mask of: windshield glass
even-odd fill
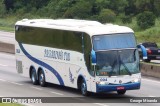
[[[137,73],[139,73],[139,58],[137,49],[127,49],[123,50],[119,50],[105,51],[96,52],[97,56],[96,74],[98,76],[110,76],[125,75],[129,75]]]
[[[136,47],[136,43],[135,38],[133,33],[125,33],[123,34],[118,34],[102,35],[97,35],[93,36],[93,46],[95,51],[102,50],[114,49],[129,48],[134,48]]]

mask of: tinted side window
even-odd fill
[[[29,44],[43,46],[51,47],[56,48],[71,50],[75,51],[82,52],[82,43],[81,32],[77,33],[77,32],[61,30],[52,29],[42,28],[36,28],[23,26],[19,26],[19,27],[16,31],[16,40],[19,42]]]
[[[89,71],[90,69],[90,58],[92,46],[91,45],[91,39],[89,35],[88,34],[84,34],[84,55],[86,63],[87,68],[88,68]]]

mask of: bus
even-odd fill
[[[136,45],[136,41],[133,30],[127,27],[111,24],[103,24],[99,22],[95,21],[86,20],[70,19],[22,19],[24,20],[17,21],[15,25],[15,37],[16,41],[15,45],[16,65],[17,72],[22,75],[30,78],[33,84],[38,84],[45,87],[47,83],[51,83],[63,86],[79,89],[84,96],[88,95],[90,92],[97,93],[102,93],[115,91],[119,94],[125,94],[127,90],[136,90],[140,89],[141,81],[140,64],[138,50]]]

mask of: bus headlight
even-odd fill
[[[136,83],[141,81],[140,78],[134,78],[136,79],[132,80],[132,83]]]
[[[102,81],[100,81],[102,82],[98,81],[97,84],[100,85],[108,85],[110,83]]]

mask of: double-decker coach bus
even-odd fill
[[[125,94],[126,90],[131,90],[140,89],[141,81],[140,65],[138,52],[136,46],[136,42],[133,30],[127,27],[109,24],[104,25],[96,21],[92,21],[71,19],[58,19],[54,20],[50,19],[34,19],[32,20],[24,19],[15,23],[15,37],[16,41],[15,48],[17,73],[24,75],[22,76],[30,77],[33,84],[39,84],[44,87],[47,83],[47,82],[78,89],[82,90],[81,91],[82,95],[86,95],[90,92],[98,93],[103,92],[117,91],[118,94]]]

